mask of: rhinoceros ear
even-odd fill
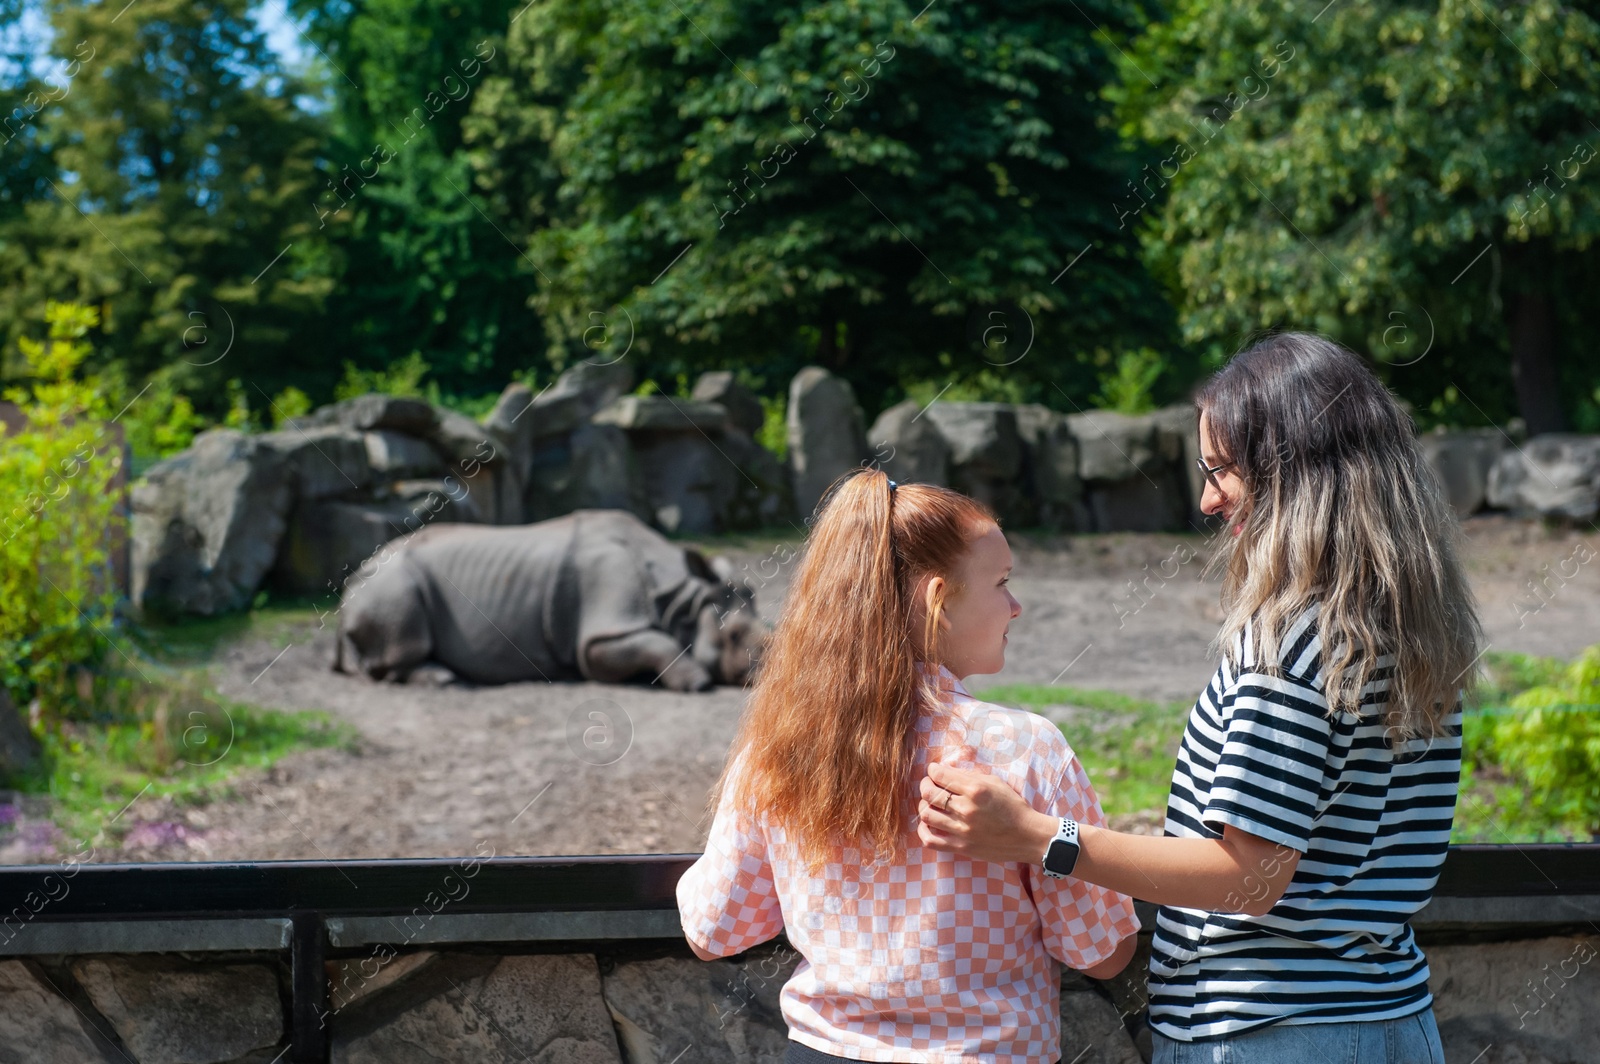
[[[705,556],[693,548],[685,548],[684,553],[686,564],[691,575],[711,582],[720,583],[721,579]]]

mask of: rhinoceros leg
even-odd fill
[[[595,639],[588,649],[588,674],[591,679],[602,682],[625,682],[642,674],[674,691],[702,691],[714,686],[713,677],[673,638],[660,630],[646,629],[623,636]]]

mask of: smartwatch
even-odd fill
[[[1051,878],[1065,878],[1069,876],[1079,855],[1078,824],[1074,819],[1062,817],[1059,829],[1048,845],[1041,863],[1044,874]]]

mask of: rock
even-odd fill
[[[708,439],[697,434],[661,433],[640,441],[637,450],[654,524],[668,534],[702,534],[720,531],[718,513],[720,501],[732,494],[739,472]]]
[[[779,992],[799,962],[799,954],[784,943],[763,945],[731,959],[707,962],[677,958],[621,962],[603,979],[605,1000],[624,1036],[636,1042],[630,1049],[630,1060],[649,1060],[666,1064],[689,1045],[694,1047],[684,1059],[700,1064],[741,1064],[748,1061],[782,1061],[789,1037],[779,1006]]]
[[[321,407],[307,415],[289,419],[283,424],[283,431],[305,430],[315,427],[339,426],[358,432],[386,429],[417,435],[426,435],[437,423],[437,412],[430,404],[418,398],[389,396],[377,393],[368,393],[363,395]]]
[[[612,425],[582,424],[568,436],[544,439],[535,448],[523,504],[526,522],[540,521],[584,508],[626,509],[649,521],[652,511],[640,462],[626,432]]]
[[[1082,480],[1115,482],[1126,480],[1160,463],[1162,450],[1156,419],[1147,415],[1137,417],[1109,411],[1090,411],[1067,415],[1068,424],[1079,445],[1079,475]]]
[[[748,434],[736,428],[730,428],[717,437],[716,444],[740,475],[727,482],[731,489],[729,494],[717,497],[718,526],[723,530],[757,529],[789,524],[795,511],[787,472],[780,460]]]
[[[363,437],[369,465],[375,477],[398,478],[414,476],[429,476],[443,473],[444,460],[436,449],[424,439],[390,430],[378,430],[365,433]]]
[[[529,955],[498,957],[463,954],[444,954],[409,977],[360,999],[332,1016],[332,1064],[437,1064],[441,1061],[517,1061],[529,1064],[623,1064],[615,1032],[603,999],[598,969],[593,955]]]
[[[1084,504],[1089,514],[1093,532],[1117,531],[1149,532],[1182,530],[1185,524],[1185,490],[1170,468],[1157,468],[1151,472],[1139,474],[1119,482],[1086,485]]]
[[[133,559],[130,596],[137,609],[210,615],[247,606],[265,574],[271,569],[288,520],[294,480],[287,462],[273,446],[228,428],[199,433],[190,449],[152,466],[132,492]]]
[[[273,589],[290,594],[319,595],[341,591],[347,578],[384,543],[437,522],[448,520],[449,498],[441,493],[436,496],[410,500],[362,501],[326,500],[298,503],[271,575]]]
[[[1600,936],[1581,935],[1466,945],[1432,945],[1425,947],[1435,1012],[1446,1059],[1477,1064],[1575,1064],[1593,1059],[1593,1048],[1600,1044],[1600,1011],[1595,1010],[1592,981],[1597,977]]]
[[[1494,508],[1532,511],[1542,516],[1588,521],[1600,512],[1600,436],[1571,434],[1543,434],[1530,439],[1519,448],[1512,448],[1501,452],[1489,472],[1486,491],[1487,503]]]
[[[120,1058],[110,1049],[102,1049],[88,1032],[85,1019],[68,1000],[36,978],[21,960],[2,960],[0,964],[0,1064],[36,1064],[59,1061],[75,1064],[106,1064]]]
[[[383,989],[418,971],[433,961],[437,954],[431,951],[397,954],[390,946],[374,946],[371,953],[365,956],[334,961],[335,973],[330,978],[329,1009],[337,1011],[367,996]]]
[[[1197,528],[1203,527],[1205,516],[1199,509],[1206,484],[1204,475],[1196,464],[1202,453],[1198,436],[1198,410],[1191,402],[1163,408],[1149,415],[1157,427],[1158,451],[1164,459],[1177,465],[1178,480],[1185,490],[1182,502],[1187,511],[1187,521]]]
[[[692,398],[698,401],[720,405],[727,410],[730,424],[754,438],[765,424],[765,410],[759,398],[751,391],[737,381],[733,372],[724,370],[703,373],[696,382],[691,394]]]
[[[319,499],[359,493],[371,483],[372,472],[368,459],[368,449],[362,434],[341,425],[271,431],[255,437],[260,443],[271,447],[282,455],[293,476],[295,496],[300,499]]]
[[[653,432],[629,434],[636,451],[654,524],[669,534],[685,533],[700,534],[768,526],[780,522],[789,511],[782,467],[778,460],[741,431],[730,429],[710,435],[698,432]]]
[[[593,415],[592,420],[595,424],[614,425],[625,430],[700,430],[706,432],[719,432],[730,424],[728,411],[720,405],[659,395],[642,396],[629,395],[618,398]]]
[[[1065,415],[1040,404],[1020,404],[1016,409],[1018,432],[1023,444],[1023,462],[1022,479],[1032,503],[1032,523],[1056,530],[1087,530],[1093,526],[1083,500],[1083,486],[1078,474],[1079,458],[1078,444],[1069,427]]]
[[[437,422],[425,437],[453,466],[472,460],[482,463],[494,460],[500,445],[498,437],[485,425],[459,412],[445,408],[436,408]]]
[[[787,413],[787,438],[794,499],[798,513],[809,519],[827,488],[840,476],[870,457],[865,437],[862,413],[849,383],[820,367],[812,366],[801,370],[790,383]]]
[[[32,733],[22,714],[18,711],[7,689],[0,687],[0,782],[7,781],[33,767],[37,762],[42,750],[39,742]]]
[[[1506,438],[1497,428],[1448,431],[1441,428],[1418,437],[1418,443],[1424,457],[1438,479],[1451,506],[1458,516],[1464,517],[1481,510],[1487,500],[1489,475],[1499,456],[1506,448]]]
[[[388,499],[405,503],[408,509],[429,523],[442,521],[466,523],[490,523],[462,482],[454,477],[427,479],[412,479],[396,481],[389,486]]]
[[[539,441],[566,436],[632,387],[633,374],[625,362],[597,365],[584,362],[571,367],[552,384],[536,395],[525,385],[518,383],[509,384],[483,424],[504,444],[507,454],[522,481],[527,483],[534,460],[535,445]]]
[[[221,1064],[256,1049],[277,1045],[285,1035],[285,1019],[276,976],[268,964],[204,964],[161,957],[106,956],[77,959],[70,967],[74,976],[140,1064]]]
[[[338,422],[351,429],[362,432],[388,430],[419,436],[428,434],[437,423],[437,412],[432,405],[418,398],[389,396],[376,393],[368,393],[333,405],[334,415]]]
[[[943,486],[949,485],[950,446],[931,418],[924,415],[922,406],[914,399],[907,399],[881,412],[866,435],[875,461],[891,479],[904,483],[915,482]]]
[[[933,422],[950,447],[950,485],[992,507],[1005,522],[1026,521],[1026,497],[1020,477],[1023,452],[1014,406],[996,402],[936,402],[928,406],[923,416]]]
[[[1078,973],[1063,969],[1063,986],[1060,999],[1061,1035],[1061,1061],[1079,1064],[1144,1064],[1143,1058],[1123,1023],[1122,1017],[1113,1003],[1093,988],[1070,990],[1071,977]]]

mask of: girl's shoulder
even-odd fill
[[[986,772],[1001,776],[1032,803],[1037,795],[1048,795],[1075,756],[1057,724],[1038,714],[1025,709],[958,695],[941,705],[931,721],[924,751],[928,760]]]

